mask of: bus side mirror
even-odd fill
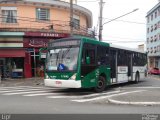
[[[90,64],[90,57],[86,57],[86,64]]]

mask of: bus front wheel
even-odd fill
[[[97,83],[97,86],[94,88],[95,92],[101,92],[105,90],[106,86],[106,82],[104,77],[100,76]]]

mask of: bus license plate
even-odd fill
[[[60,81],[55,81],[55,83],[59,85],[63,83]]]

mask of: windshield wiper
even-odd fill
[[[72,47],[72,46],[69,48],[64,52],[63,51],[62,58],[62,62],[64,57],[65,58],[67,54],[68,54]]]

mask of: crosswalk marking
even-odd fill
[[[29,89],[21,90],[23,89],[19,90],[10,90],[0,91],[0,93],[4,93],[13,92],[20,92],[27,91],[25,92],[29,91],[33,91],[42,90],[40,89]]]
[[[5,93],[1,95],[17,95],[24,94],[33,93],[37,93],[48,92],[46,91],[31,91],[27,92],[23,92],[11,93]]]
[[[74,93],[73,91],[71,92],[65,91],[65,88],[64,90],[59,88],[54,88],[42,87],[44,86],[40,87],[24,86],[19,86],[17,87],[4,87],[0,88],[0,95],[7,95],[5,96],[14,95],[19,95],[29,97],[29,96],[32,97],[40,96],[44,96],[44,98],[53,99],[61,99],[66,98],[71,100],[69,101],[80,102],[87,102],[97,100],[103,99],[108,98],[106,97],[116,94],[114,95],[125,92],[122,90],[113,91],[109,91],[101,93],[94,93],[88,92],[76,93],[78,92]],[[81,94],[83,93],[83,95]]]

